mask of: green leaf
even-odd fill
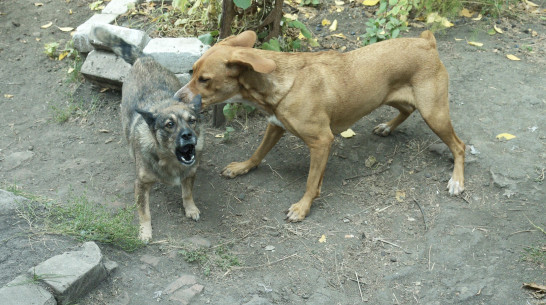
[[[244,10],[250,7],[251,3],[251,0],[233,0],[235,5],[240,8]]]
[[[391,37],[394,38],[398,37],[400,32],[400,30],[398,27],[396,30],[395,28],[392,32],[392,33]]]
[[[198,38],[203,44],[208,45],[212,45],[214,38],[211,34],[212,33],[209,33],[205,34],[198,36]]]
[[[398,0],[389,0],[389,6],[395,6],[398,2]]]
[[[392,10],[391,8],[390,14],[394,15],[398,15],[398,14],[400,10],[400,6],[395,6],[395,8],[394,6]]]
[[[235,108],[233,104],[226,104],[223,108],[223,113],[227,121],[229,121],[233,120],[236,114],[236,106]]]
[[[261,47],[262,49],[266,50],[279,51],[279,52],[281,51],[279,42],[277,39],[273,38],[268,42],[264,42]]]
[[[379,10],[378,11],[376,15],[383,13],[386,10],[387,6],[387,2],[383,1],[380,4]]]

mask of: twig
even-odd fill
[[[430,272],[431,269],[431,251],[432,245],[430,245],[428,253],[428,268]]]
[[[513,235],[515,235],[521,233],[531,232],[535,232],[537,230],[523,230],[521,231],[517,231],[510,234],[507,236],[509,237]]]
[[[272,168],[270,164],[268,164],[268,165],[272,172],[282,179],[284,178],[277,172],[277,171]]]
[[[534,227],[540,231],[544,234],[546,234],[546,231],[542,228],[536,225],[526,216],[525,216],[531,224]]]
[[[337,264],[337,251],[335,251],[334,254],[335,264],[335,268],[336,276],[338,280],[338,282],[342,290],[344,291],[344,288],[341,282],[338,271]]]
[[[412,253],[406,250],[400,246],[394,243],[388,241],[381,238],[373,238],[374,241],[379,241],[401,249],[402,250],[407,254],[411,254]]]
[[[364,302],[364,300],[360,284],[359,278],[357,273],[355,270],[355,275],[357,282],[359,290],[359,291],[361,298],[362,302]]]
[[[374,171],[370,173],[359,175],[354,176],[352,177],[346,178],[343,180],[351,180],[353,179],[366,177],[378,174],[386,171],[390,169],[390,168],[391,167],[387,166],[382,169],[377,171]]]
[[[419,208],[423,217],[424,227],[425,225],[425,231],[429,230],[428,229],[428,228],[425,216],[423,209],[419,203],[415,198],[412,198],[415,203]]]
[[[297,256],[297,252],[293,254],[289,255],[275,261],[262,264],[253,266],[235,266],[231,267],[231,270],[245,270],[258,268],[271,266],[272,265],[283,261],[292,257]]]

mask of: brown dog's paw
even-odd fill
[[[196,221],[199,220],[200,216],[200,211],[197,207],[193,206],[194,207],[187,208],[185,209],[186,217],[190,218]]]
[[[378,125],[373,129],[373,133],[380,136],[387,136],[391,133],[391,129],[389,125],[385,123],[383,123]]]
[[[299,202],[294,204],[288,209],[286,220],[290,222],[298,222],[304,220],[306,216],[309,212],[310,208],[306,205]]]
[[[233,162],[224,168],[221,174],[225,177],[230,178],[234,178],[240,175],[246,174],[249,170],[251,168],[247,167],[246,162]]]
[[[464,183],[462,183],[458,181],[451,178],[448,183],[447,188],[449,190],[449,194],[452,195],[457,195],[461,194],[464,190]]]

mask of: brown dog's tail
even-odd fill
[[[425,30],[420,34],[420,38],[422,38],[428,40],[432,48],[436,48],[436,40],[433,34],[430,30]]]

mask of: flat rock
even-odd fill
[[[89,53],[81,69],[81,73],[88,79],[99,86],[117,89],[121,88],[123,82],[129,73],[131,68],[131,65],[113,53],[95,50]]]
[[[0,302],[4,305],[56,305],[57,303],[53,295],[49,291],[42,287],[30,277],[25,275],[21,275],[0,289]]]
[[[194,275],[188,274],[184,274],[173,282],[168,285],[163,292],[163,293],[167,294],[171,294],[181,288],[187,286],[193,285],[197,283],[197,279]]]
[[[154,266],[154,267],[158,265],[160,261],[160,258],[158,257],[153,256],[149,255],[146,254],[146,255],[141,256],[140,261],[152,266]]]
[[[82,245],[79,250],[67,252],[53,257],[28,270],[30,276],[40,278],[40,281],[50,287],[58,302],[62,304],[68,304],[74,301],[95,287],[106,278],[107,272],[103,264],[103,257],[99,248],[94,242],[87,242]]]
[[[193,38],[156,38],[151,40],[146,46],[143,51],[144,54],[153,57],[156,61],[176,74],[188,73],[192,68],[193,65],[210,46],[204,45],[199,39],[191,37]]]
[[[29,160],[34,156],[34,152],[30,151],[22,151],[20,152],[15,152],[5,157],[5,158],[2,163],[5,164],[4,169],[5,170],[10,170],[15,168],[19,166],[24,162],[28,161]]]

